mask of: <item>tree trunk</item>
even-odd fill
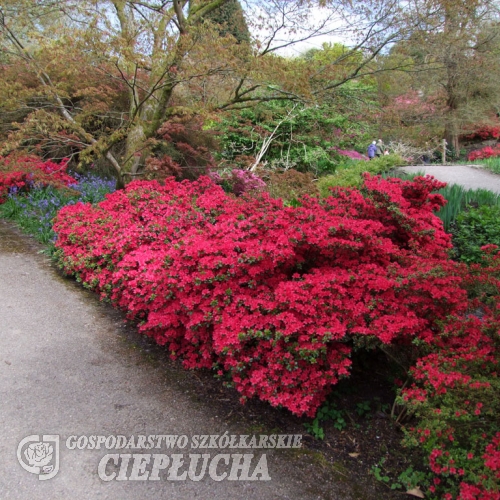
[[[452,152],[452,158],[458,158],[460,151],[460,147],[459,138],[460,130],[457,114],[460,104],[461,104],[458,89],[459,91],[459,78],[458,73],[459,69],[458,60],[459,56],[450,53],[446,61],[447,79],[446,89],[447,95],[447,111],[445,121],[445,137]]]
[[[157,134],[160,127],[169,117],[169,107],[175,86],[175,76],[169,75],[169,81],[160,92],[153,106],[151,102],[143,105],[135,124],[129,130],[126,138],[125,153],[122,161],[123,167],[123,175],[125,183],[129,182],[140,177],[141,173],[145,166],[145,162],[151,153],[152,146],[148,144],[148,140],[154,138]]]
[[[131,128],[127,135],[125,146],[125,153],[122,161],[124,173],[123,172],[124,181],[128,182],[134,179],[140,171],[145,165],[145,160],[148,153],[146,127],[142,120]]]
[[[454,158],[459,158],[460,148],[459,133],[457,130],[457,126],[454,120],[453,121],[453,116],[450,116],[446,123],[445,130],[445,138],[447,142],[449,149],[450,147],[452,152],[451,156]]]

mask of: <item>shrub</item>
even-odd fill
[[[472,141],[476,140],[499,139],[500,137],[500,126],[496,125],[484,125],[480,127],[475,131],[471,134],[465,136],[465,139]]]
[[[229,172],[218,173],[214,171],[209,174],[209,177],[217,184],[221,185],[226,192],[235,194],[236,196],[240,196],[244,194],[255,193],[262,191],[266,188],[266,183],[256,174],[248,170],[234,169]]]
[[[446,259],[451,243],[440,222],[431,212],[443,203],[443,198],[429,193],[444,184],[419,177],[412,183],[394,179],[387,181],[367,176],[362,191],[338,189],[325,200],[303,197],[298,208],[287,207],[264,194],[258,198],[230,197],[206,177],[192,183],[167,180],[164,186],[154,182],[135,182],[95,206],[81,203],[61,209],[55,223],[59,266],[127,312],[129,318],[139,321],[139,330],[167,347],[173,358],[182,358],[185,368],[212,368],[246,398],[255,396],[298,414],[313,415],[335,383],[349,373],[352,336],[371,336],[384,343],[407,343],[414,339],[430,342],[439,323],[449,315],[463,310],[465,294],[460,288],[460,279],[449,270],[455,265]]]
[[[470,152],[467,157],[469,161],[474,161],[478,160],[491,158],[500,156],[500,146],[490,147],[492,146],[486,146],[484,148]]]
[[[267,185],[269,194],[274,198],[280,198],[287,202],[292,202],[305,195],[315,196],[319,196],[319,193],[317,185],[314,181],[314,177],[312,173],[302,173],[295,170],[288,170],[282,173],[275,172],[268,175]]]
[[[416,346],[422,354],[411,372],[413,383],[402,390],[398,400],[417,419],[417,425],[405,429],[406,444],[423,449],[432,475],[427,492],[434,498],[499,499],[498,482],[500,476],[499,369],[500,355],[500,254],[494,244],[483,248],[483,261],[469,266],[447,259],[451,239],[433,213],[445,202],[441,195],[430,193],[445,185],[431,178],[418,177],[412,182],[366,176],[361,190],[335,188],[327,199],[301,198],[298,208],[287,207],[266,195],[250,198],[228,196],[206,177],[193,183],[169,181],[163,186],[155,182],[137,181],[95,206],[81,203],[61,209],[54,226],[58,234],[56,258],[62,268],[127,312],[129,318],[138,321],[140,330],[168,348],[172,358],[181,358],[186,368],[211,368],[242,394],[242,400],[255,396],[300,415],[312,416],[338,379],[349,375],[351,347],[369,341],[403,347]]]
[[[317,176],[324,175],[335,171],[336,167],[336,163],[331,157],[328,151],[324,147],[319,146],[308,147],[304,147],[304,152],[303,163],[306,167],[306,172],[308,171],[312,172]]]
[[[94,203],[103,200],[106,194],[114,191],[116,181],[103,180],[91,175],[87,176],[76,175],[77,181],[72,181],[77,183],[71,185],[72,190],[64,189],[56,189],[53,185],[34,187],[29,192],[11,193],[4,204],[0,205],[0,216],[14,221],[21,229],[30,234],[40,242],[46,244],[52,242],[55,237],[52,227],[52,221],[60,209],[67,204],[73,204],[79,201]]]
[[[466,189],[460,185],[450,184],[437,191],[437,193],[442,195],[447,203],[435,213],[443,222],[444,227],[446,231],[451,231],[454,224],[459,214],[470,207],[493,206],[500,206],[500,195],[485,189]],[[409,180],[425,174],[423,172],[408,174],[404,172],[397,171],[391,172],[386,177],[392,176]],[[431,175],[427,177],[433,178]]]
[[[67,174],[66,171],[69,160],[64,158],[59,165],[49,160],[44,162],[36,157],[33,156],[29,157],[0,157],[0,204],[6,202],[9,192],[26,192],[34,187],[51,186],[61,189],[66,188],[76,182],[74,178]]]
[[[453,230],[453,241],[458,258],[463,261],[469,263],[473,262],[476,263],[481,262],[483,258],[483,253],[481,249],[484,245],[491,244],[500,245],[500,206],[481,206],[477,208],[472,208],[458,215]]]
[[[345,156],[351,159],[356,160],[368,161],[369,159],[367,156],[360,153],[354,150],[344,150],[337,148],[333,148],[333,149],[338,155]]]
[[[322,196],[329,196],[331,187],[339,186],[342,187],[360,187],[363,182],[363,175],[366,171],[371,174],[380,174],[391,169],[395,166],[405,163],[399,156],[393,155],[385,155],[366,162],[357,161],[344,166],[340,164],[336,169],[335,174],[326,176],[319,179],[318,184],[318,188]]]
[[[344,153],[354,154],[353,147],[357,144],[364,144],[370,134],[360,117],[364,114],[349,99],[349,105],[344,108],[344,114],[338,114],[337,108],[327,104],[320,106],[307,106],[287,103],[283,101],[272,101],[260,104],[251,108],[244,108],[225,117],[215,127],[221,131],[220,140],[222,147],[221,159],[233,166],[245,168],[252,164],[261,151],[265,141],[272,140],[262,160],[271,169],[287,169],[291,168],[304,173],[310,172],[317,176],[324,175],[334,172],[336,165],[347,159]]]
[[[194,117],[188,112],[184,115],[182,110],[178,110],[180,115],[173,116],[158,129],[157,137],[154,143],[153,154],[146,161],[145,175],[147,179],[163,180],[168,177],[174,176],[180,179],[195,179],[201,175],[205,175],[216,165],[211,152],[218,147],[213,132],[204,128],[202,117]]]
[[[470,303],[468,317],[452,316],[443,325],[431,346],[431,352],[419,360],[412,371],[414,384],[403,390],[399,400],[417,419],[417,425],[406,429],[406,444],[423,449],[428,458],[428,464],[433,475],[429,491],[433,494],[432,498],[487,499],[500,499],[500,423],[498,416],[500,409],[500,380],[499,376],[500,358],[500,255],[496,246],[483,246],[483,259],[480,264],[456,267],[462,277],[463,288],[468,291]]]

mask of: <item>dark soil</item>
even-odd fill
[[[210,403],[222,421],[241,428],[244,434],[302,434],[303,447],[298,458],[315,462],[318,467],[333,472],[337,480],[345,484],[345,493],[355,500],[369,500],[410,498],[404,489],[391,489],[400,474],[411,466],[415,469],[422,469],[422,459],[416,451],[402,446],[403,433],[401,427],[390,415],[395,396],[395,388],[391,387],[395,369],[385,354],[374,351],[360,360],[354,358],[352,375],[337,385],[328,399],[327,405],[338,411],[345,424],[340,424],[338,417],[321,422],[325,435],[321,440],[306,430],[305,425],[312,423],[312,419],[296,417],[287,410],[274,408],[256,398],[241,405],[239,393],[226,387],[208,371],[184,371],[180,363],[171,361],[164,349],[146,337],[139,335],[133,326],[124,326],[123,339],[142,351],[155,364],[159,363],[164,369],[177,376],[177,381],[184,388],[188,387],[194,399],[202,404]],[[387,476],[385,481],[376,480],[373,473],[373,467],[381,467],[380,476]]]

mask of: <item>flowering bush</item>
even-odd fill
[[[76,182],[74,178],[67,174],[66,170],[69,160],[64,158],[59,165],[49,160],[44,162],[40,159],[36,157],[26,157],[16,158],[6,157],[4,158],[0,157],[0,204],[6,201],[9,192],[26,192],[33,187],[38,186],[53,186],[58,188],[67,187]]]
[[[487,146],[479,150],[472,151],[468,155],[468,160],[473,161],[485,159],[493,157],[497,157],[500,156],[500,145],[494,146],[496,147]]]
[[[456,266],[462,276],[463,287],[468,291],[472,314],[466,319],[462,317],[452,317],[445,323],[441,334],[434,339],[431,353],[419,360],[413,370],[414,384],[403,391],[400,400],[418,417],[418,426],[407,430],[406,443],[421,447],[428,455],[430,468],[434,476],[429,490],[440,498],[479,499],[500,499],[500,424],[498,417],[500,410],[500,380],[499,376],[500,358],[500,255],[495,245],[484,246],[483,262],[469,266]]]
[[[479,128],[473,133],[465,136],[466,139],[471,140],[479,140],[496,139],[500,139],[500,126],[496,125],[493,126],[489,125],[484,125]]]
[[[340,155],[345,156],[351,159],[358,160],[363,160],[367,161],[368,160],[367,156],[360,153],[354,150],[342,150],[338,148],[334,148],[335,151]]]
[[[104,199],[105,195],[115,190],[116,180],[104,180],[92,175],[81,176],[76,173],[70,190],[65,190],[58,189],[51,185],[34,187],[27,192],[15,192],[18,190],[12,190],[7,199],[0,207],[0,216],[11,219],[25,231],[33,236],[42,243],[46,244],[52,242],[55,237],[52,227],[52,220],[63,206],[81,201],[95,203]]]
[[[265,182],[260,179],[257,175],[249,171],[234,169],[232,172],[232,190],[234,194],[239,195],[253,191],[262,191],[266,186]]]
[[[431,115],[436,112],[436,105],[432,102],[432,98],[422,96],[417,90],[410,90],[405,94],[396,96],[393,101],[392,107],[400,113],[408,115],[409,114],[420,116]]]
[[[417,417],[418,425],[406,430],[406,442],[425,450],[433,476],[427,492],[440,498],[499,499],[500,429],[497,416],[500,409],[498,366],[500,359],[500,258],[496,246],[485,247],[484,262],[469,266],[449,261],[450,238],[433,212],[445,203],[442,197],[431,192],[444,186],[434,179],[417,177],[413,182],[365,176],[361,190],[336,188],[324,201],[304,196],[296,208],[287,207],[263,194],[259,197],[231,197],[206,176],[193,183],[168,181],[162,186],[156,182],[136,181],[95,206],[80,203],[61,209],[54,226],[58,236],[56,257],[62,268],[127,312],[128,317],[138,322],[140,330],[168,348],[172,358],[181,358],[186,368],[211,368],[241,393],[243,399],[255,396],[300,414],[313,415],[337,380],[349,374],[352,341],[367,337],[389,345],[420,345],[423,353],[412,370],[413,384],[402,390],[399,401]]]
[[[220,174],[214,171],[210,172],[209,176],[212,181],[222,186],[226,192],[230,192],[238,196],[240,196],[246,193],[257,192],[262,191],[266,188],[266,184],[259,176],[248,170],[234,169],[229,173],[227,172]]]
[[[441,196],[429,194],[444,184],[419,177],[413,183],[395,179],[387,181],[366,176],[362,191],[337,189],[325,200],[304,197],[299,208],[290,208],[264,194],[258,198],[231,198],[206,177],[192,183],[168,181],[162,186],[155,182],[135,182],[94,207],[81,203],[62,209],[55,222],[57,256],[61,267],[126,311],[129,317],[139,322],[140,330],[168,348],[173,358],[182,358],[185,368],[212,367],[241,393],[243,398],[256,396],[299,414],[313,415],[333,385],[349,373],[350,338],[354,335],[372,336],[385,343],[405,343],[417,338],[424,342],[432,339],[438,324],[450,314],[462,311],[466,292],[459,288],[460,278],[449,271],[451,264],[447,259],[450,239],[432,212],[444,202]]]

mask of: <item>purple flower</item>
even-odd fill
[[[262,191],[266,186],[265,182],[256,175],[251,172],[246,170],[242,170],[234,169],[232,172],[232,177],[231,181],[233,188],[233,193],[239,196],[250,191]]]
[[[208,174],[208,176],[214,183],[219,184],[223,181],[223,179],[219,173],[214,171],[210,171]]]
[[[367,160],[366,156],[354,150],[342,150],[338,148],[334,148],[339,155],[345,156],[352,159],[359,160]]]

